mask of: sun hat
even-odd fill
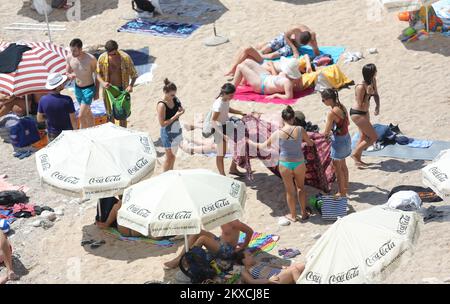
[[[56,88],[65,82],[68,78],[66,75],[63,75],[59,73],[52,73],[48,75],[47,81],[45,87],[46,89],[51,90],[55,89]]]
[[[294,58],[291,58],[281,57],[280,62],[281,71],[286,74],[289,78],[294,79],[298,79],[302,76],[299,70],[299,63],[298,59]]]

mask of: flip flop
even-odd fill
[[[283,255],[283,258],[286,259],[290,259],[296,257],[296,256],[301,254],[301,252],[297,249],[292,250],[291,248],[291,251],[290,251]]]
[[[90,248],[92,249],[96,249],[100,247],[106,243],[104,240],[99,240],[101,241],[96,241],[90,244]]]
[[[89,240],[82,240],[81,242],[81,246],[89,245],[95,242],[95,240],[91,239]]]

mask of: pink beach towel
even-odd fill
[[[238,86],[235,93],[234,98],[235,100],[244,101],[250,101],[262,103],[268,103],[281,104],[290,105],[295,103],[300,98],[309,95],[315,91],[311,88],[310,88],[301,92],[296,92],[293,99],[278,99],[280,98],[273,99],[265,98],[268,96],[255,93],[250,86],[246,85],[247,86]]]

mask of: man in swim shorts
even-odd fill
[[[71,54],[67,58],[67,64],[66,69],[70,80],[75,80],[75,96],[80,105],[80,111],[79,116],[80,124],[80,128],[88,128],[94,126],[94,118],[90,107],[93,100],[97,100],[99,96],[99,92],[95,75],[97,66],[97,61],[94,56],[83,51],[83,45],[81,39],[75,38],[70,43]]]

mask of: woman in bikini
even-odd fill
[[[324,135],[331,140],[331,156],[334,168],[336,173],[339,192],[335,195],[345,197],[347,194],[349,179],[349,174],[346,162],[346,158],[351,155],[351,138],[348,131],[349,121],[349,115],[346,108],[342,104],[339,99],[338,93],[336,90],[328,88],[321,92],[322,102],[332,110],[328,114],[325,128]]]
[[[373,95],[376,105],[374,113],[375,116],[379,115],[380,107],[380,98],[378,94],[376,78],[377,72],[377,67],[373,64],[368,64],[363,67],[362,72],[364,80],[362,84],[357,85],[355,88],[356,92],[355,91],[356,100],[353,106],[350,110],[350,115],[352,120],[358,127],[360,134],[360,139],[351,157],[353,158],[357,167],[366,167],[368,164],[362,161],[361,158],[363,151],[375,143],[377,139],[377,134],[370,121],[369,109],[370,107],[370,100]]]
[[[300,203],[302,220],[308,219],[310,215],[306,207],[306,192],[304,189],[304,183],[306,171],[305,159],[301,147],[303,142],[306,142],[308,146],[313,146],[314,142],[309,138],[306,132],[302,127],[294,125],[295,121],[295,113],[292,107],[288,106],[282,112],[282,117],[284,122],[284,126],[272,134],[270,138],[265,143],[255,143],[248,141],[249,144],[263,150],[270,149],[272,144],[278,142],[280,151],[279,160],[279,170],[285,187],[287,203],[290,213],[285,216],[290,222],[294,222],[298,221],[296,207],[297,195]]]
[[[237,264],[244,266],[241,276],[243,283],[250,284],[295,284],[306,267],[303,263],[295,263],[288,267],[284,267],[262,262],[256,262],[252,255],[247,251],[238,251],[234,256]]]
[[[237,87],[244,80],[253,88],[254,92],[264,95],[268,95],[267,98],[293,99],[294,91],[298,91],[302,90],[301,74],[299,68],[298,60],[294,59],[287,59],[284,64],[280,65],[283,72],[277,75],[272,75],[270,72],[255,61],[247,58],[245,61],[238,65],[234,79],[234,85]]]

